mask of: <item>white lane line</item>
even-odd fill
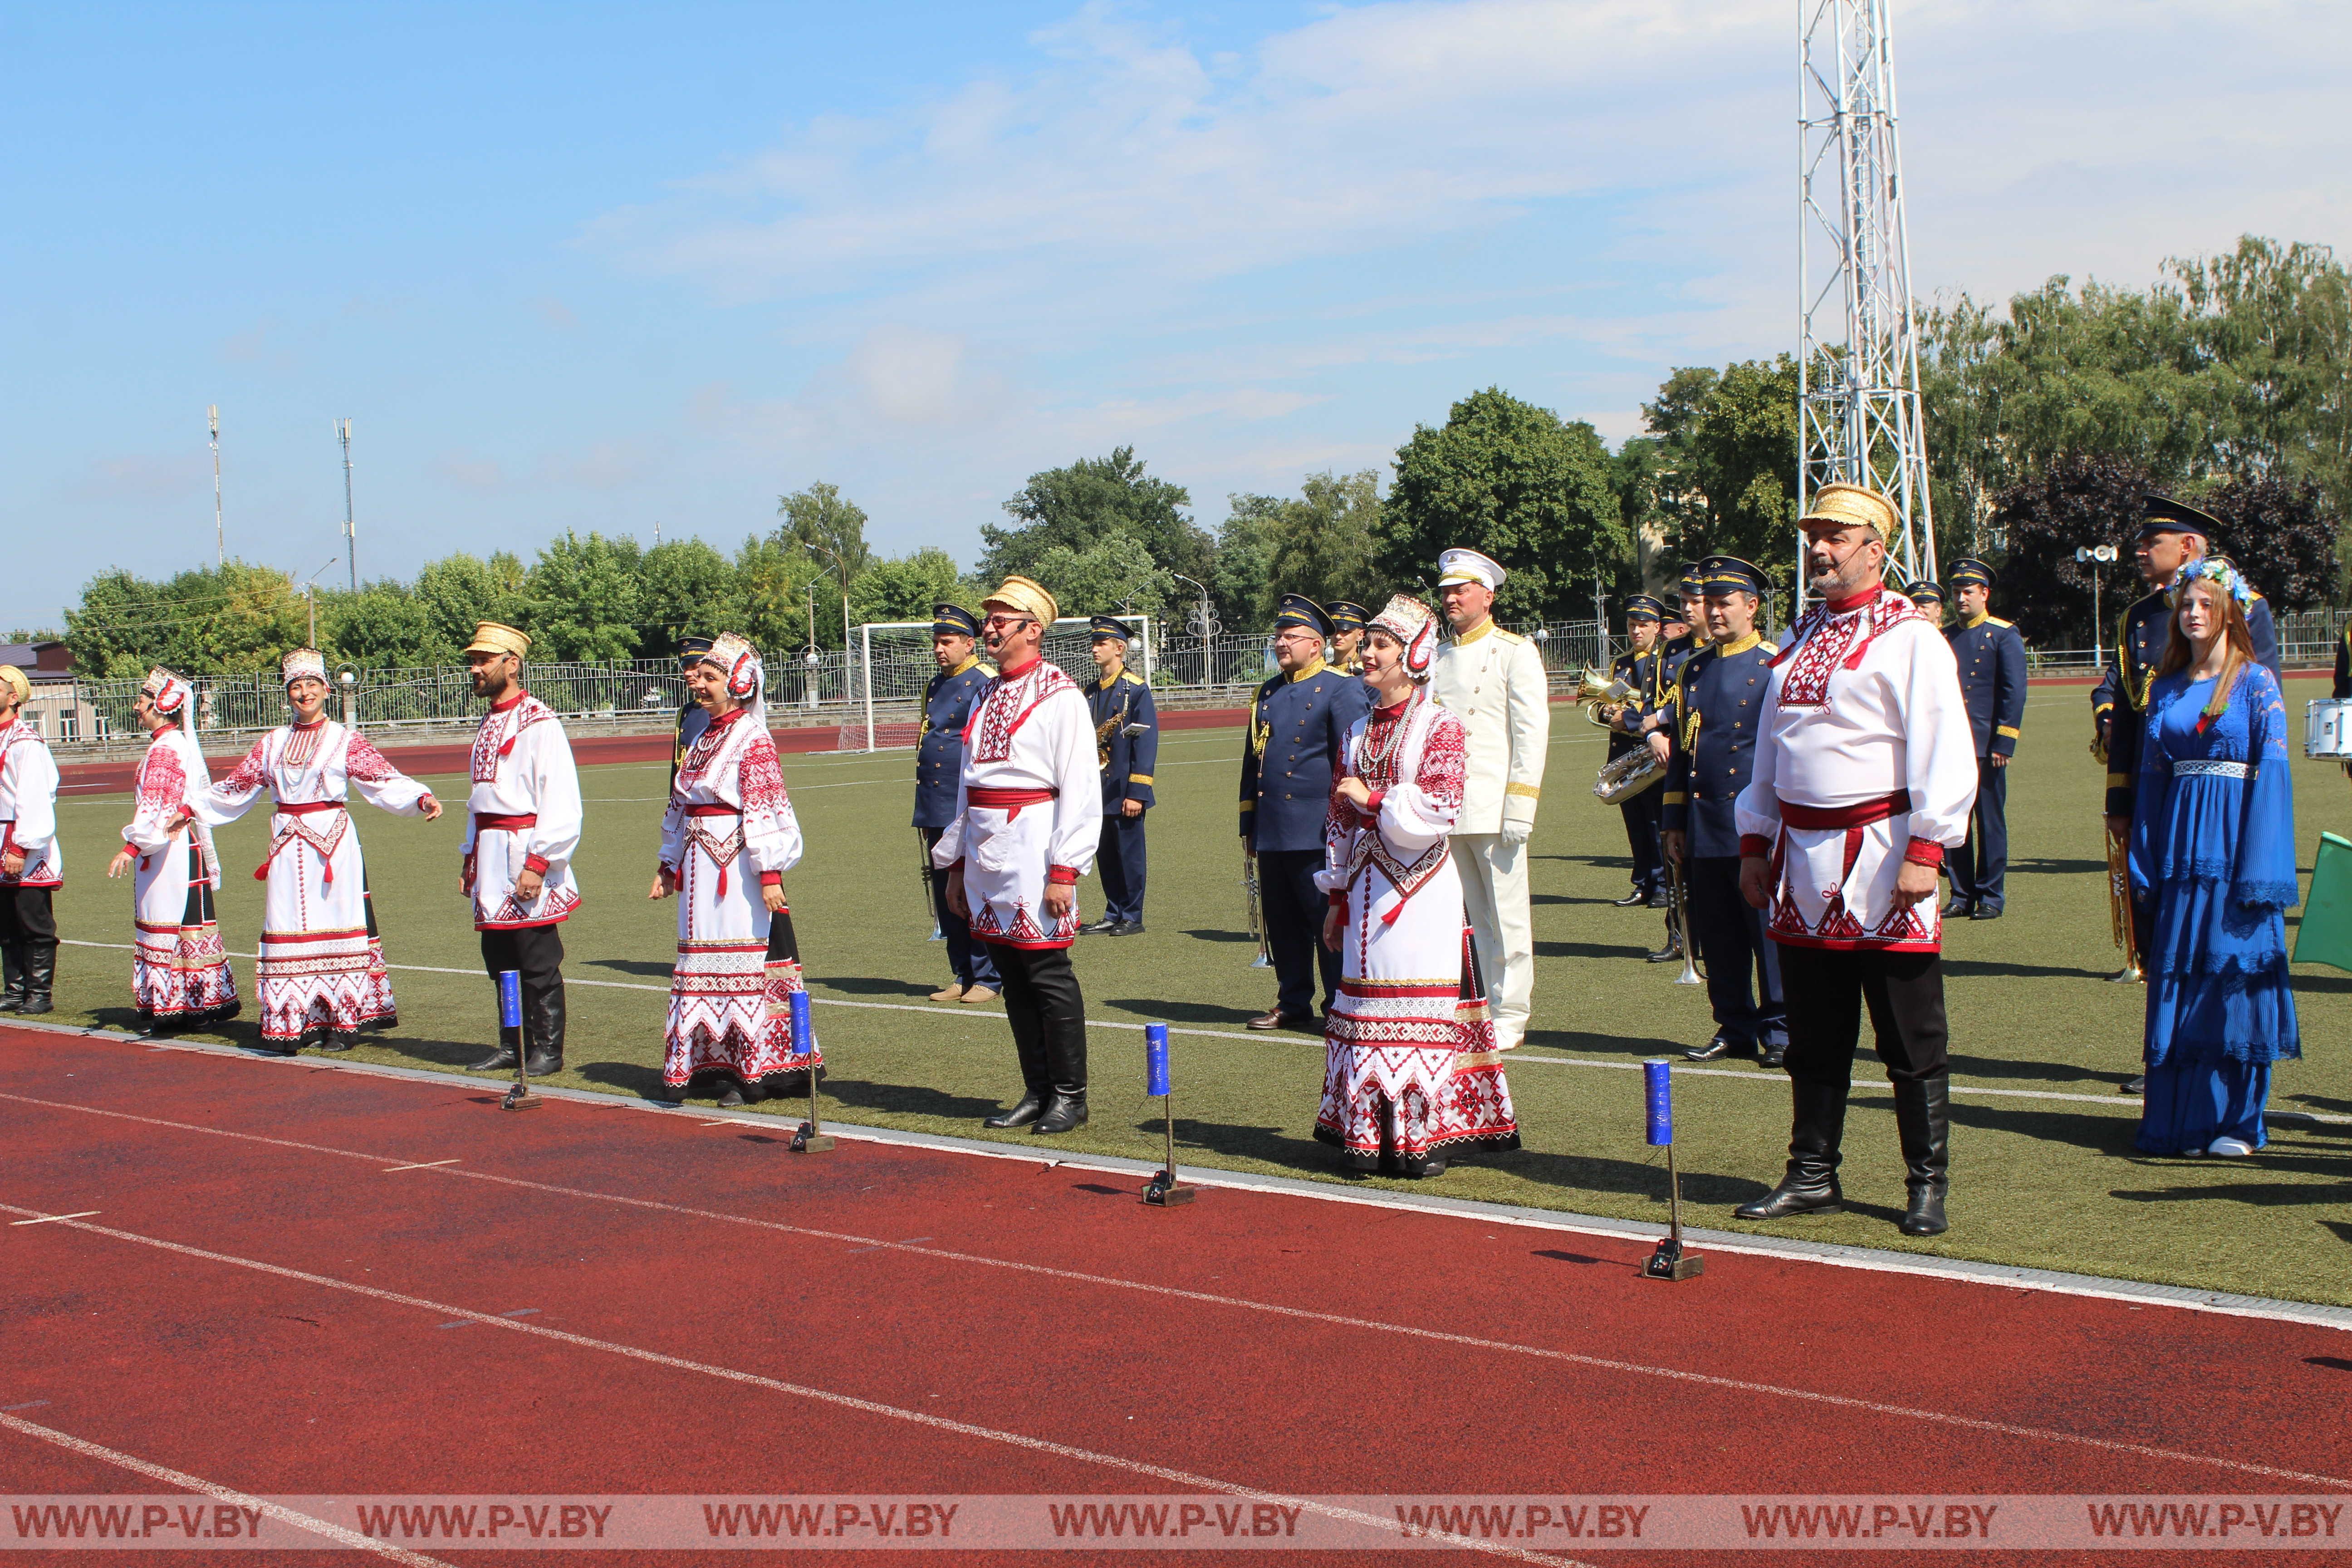
[[[35,1226],[89,1217],[99,1215],[104,1211],[81,1211],[74,1214],[49,1215],[10,1222],[12,1226]]]
[[[456,1164],[461,1163],[458,1159],[454,1158],[433,1162],[397,1165],[384,1168],[383,1173],[393,1173],[398,1172],[438,1168]]]
[[[520,1321],[515,1319],[126,1231],[76,1223],[73,1228],[92,1235],[411,1308],[451,1315],[457,1321],[475,1323],[815,1402],[1193,1488],[1313,1511],[1320,1516],[1400,1533],[1403,1527],[1394,1519],[1003,1429],[993,1428],[635,1346]],[[1591,1568],[1569,1558],[1494,1544],[1476,1538],[1433,1532],[1428,1537],[1466,1549],[1559,1568]],[[202,1489],[205,1484],[158,1468],[143,1471]],[[352,1544],[385,1545],[352,1532],[341,1531]],[[37,1434],[72,1447],[79,1441],[34,1427]],[[130,1458],[104,1449],[102,1456],[121,1461]],[[0,1212],[28,1212],[0,1203]],[[32,1425],[0,1415],[10,1426]],[[339,1529],[313,1520],[310,1524],[331,1531]]]
[[[344,1548],[366,1552],[414,1568],[453,1568],[443,1560],[408,1550],[298,1511],[278,1503],[0,1412],[0,1426],[191,1492],[205,1495],[327,1539]]]
[[[541,1193],[703,1219],[805,1238],[848,1244],[850,1252],[892,1250],[929,1258],[1284,1318],[1537,1358],[1622,1373],[1687,1383],[2045,1441],[2087,1446],[2352,1489],[2352,1479],[2306,1474],[2240,1461],[1846,1396],[1390,1322],[918,1245],[923,1238],[900,1242],[474,1171],[449,1170],[450,1175]],[[200,1127],[115,1110],[68,1105],[0,1093],[5,1100],[359,1160],[376,1160],[378,1156],[259,1135]],[[115,1231],[75,1223],[71,1228],[110,1235]],[[154,1243],[184,1251],[177,1243]]]
[[[2136,1108],[2137,1102],[2118,1095],[2092,1095],[1974,1086],[1955,1081],[1949,1085],[1952,1093],[2093,1103],[2121,1110]],[[1290,1031],[1247,1032],[1171,1026],[1172,1036],[1265,1044],[1294,1045],[1320,1051],[1325,1047],[1320,1038]],[[811,994],[814,1005],[868,1010],[907,1011],[940,1018],[989,1019],[1003,1016],[951,1007],[858,1001]],[[1642,1063],[1562,1056],[1540,1057],[1512,1054],[1510,1065],[1537,1065],[1639,1071]],[[1769,1072],[1676,1066],[1675,1075],[1733,1079],[1770,1085],[1786,1085],[1786,1079]],[[587,979],[566,975],[566,985],[628,990],[667,995],[670,987],[639,983]],[[2352,1126],[2352,1118],[2296,1110],[2271,1110],[2267,1117]],[[385,966],[392,971],[482,978],[480,970],[403,964]],[[1119,1020],[1087,1019],[1087,1028],[1142,1033],[1147,1025]],[[131,952],[131,945],[62,939],[60,944]],[[232,952],[226,956],[253,960],[257,954]]]

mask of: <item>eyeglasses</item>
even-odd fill
[[[1021,616],[990,615],[982,623],[986,628],[1001,630],[1024,625],[1035,624],[1034,618]]]

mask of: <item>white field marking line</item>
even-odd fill
[[[48,1215],[9,1222],[12,1226],[34,1226],[95,1216],[104,1211],[80,1211],[73,1214]]]
[[[1400,1532],[1405,1528],[1398,1520],[1002,1429],[993,1428],[638,1347],[525,1322],[506,1315],[487,1312],[126,1231],[76,1223],[73,1228],[96,1236],[432,1312],[580,1348],[594,1351],[939,1430],[1256,1501],[1281,1504],[1343,1521]],[[1455,1546],[1558,1568],[1592,1568],[1553,1554],[1496,1545],[1476,1538],[1435,1532],[1430,1536]],[[77,1441],[37,1428],[38,1435],[68,1443]],[[205,1485],[168,1471],[178,1484]],[[0,1202],[0,1212],[27,1212]],[[321,1530],[335,1531],[322,1521],[309,1521]],[[353,1543],[367,1539],[344,1531]],[[19,1425],[15,1417],[0,1416],[13,1426]],[[407,1559],[431,1564],[428,1557]]]
[[[194,1493],[205,1495],[323,1537],[345,1548],[367,1552],[415,1568],[453,1568],[443,1560],[411,1551],[300,1512],[276,1502],[241,1491],[0,1412],[0,1426]]]
[[[2352,1480],[2252,1463],[1814,1391],[1366,1319],[972,1254],[953,1249],[894,1241],[478,1172],[450,1170],[447,1174],[537,1192],[705,1219],[795,1237],[852,1244],[855,1252],[884,1250],[1296,1320],[1523,1356],[1624,1374],[1646,1376],[2031,1439],[2066,1444],[2351,1489]],[[353,1159],[381,1160],[379,1156],[106,1110],[0,1093],[4,1100]],[[75,1223],[72,1228],[142,1241],[151,1239]],[[152,1244],[202,1257],[215,1256],[159,1239]],[[291,1275],[272,1264],[251,1266]],[[27,1213],[0,1203],[0,1211]]]
[[[383,1173],[394,1173],[399,1172],[425,1169],[434,1169],[459,1163],[459,1159],[452,1158],[434,1162],[398,1165],[385,1168]]]
[[[1981,1087],[1953,1082],[1949,1087],[1952,1093],[2080,1102],[2127,1109],[2137,1103],[2124,1097]],[[1171,1026],[1170,1035],[1257,1044],[1281,1044],[1322,1050],[1321,1039],[1289,1031],[1250,1033]],[[915,1004],[885,1004],[812,994],[813,1004],[856,1009],[908,1011],[933,1016],[976,1021],[1003,1016]],[[1632,1071],[1641,1071],[1641,1063],[1563,1056],[1543,1057],[1513,1054],[1512,1063]],[[1769,1085],[1781,1085],[1787,1080],[1767,1072],[1675,1066],[1675,1075],[1731,1079]],[[565,975],[566,985],[631,990],[667,995],[670,987],[640,983],[595,980]],[[2267,1111],[2269,1117],[2352,1126],[2352,1118],[2300,1110]],[[386,965],[396,972],[479,977],[482,972],[446,966]],[[1118,1020],[1087,1019],[1087,1027],[1141,1033],[1147,1025]],[[60,944],[131,952],[131,945],[60,938]],[[228,957],[252,960],[257,954],[230,952]]]

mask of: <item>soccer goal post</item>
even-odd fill
[[[929,680],[939,668],[932,652],[931,621],[861,624],[854,668],[861,715],[842,726],[836,750],[862,752],[913,748],[919,741],[923,723],[922,700]],[[1089,617],[1061,617],[1046,631],[1043,655],[1084,686],[1097,678],[1090,652]],[[1113,617],[1131,628],[1128,662],[1148,683],[1152,679],[1155,638],[1152,616],[1122,615]]]

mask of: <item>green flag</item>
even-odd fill
[[[2298,963],[2320,963],[2352,971],[2352,841],[2333,833],[2323,833],[2315,856],[2315,869],[2297,932],[2292,961]]]

